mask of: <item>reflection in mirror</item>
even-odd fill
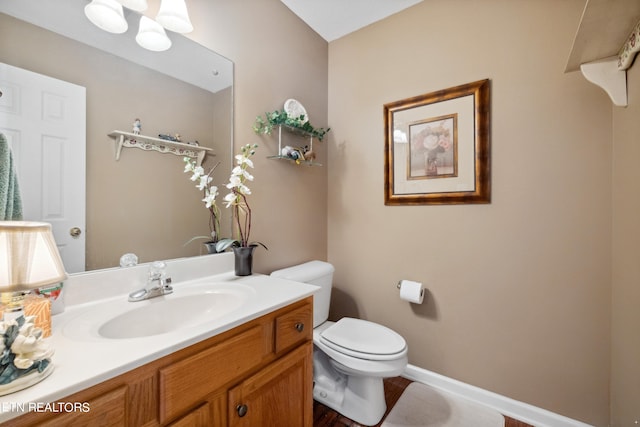
[[[167,52],[145,51],[133,41],[139,16],[128,10],[129,32],[121,35],[109,34],[93,26],[83,15],[84,0],[23,0],[19,2],[4,2],[0,7],[0,62],[86,88],[86,226],[81,234],[86,240],[86,270],[118,266],[120,257],[126,253],[137,253],[140,262],[206,254],[202,239],[186,244],[192,237],[209,235],[208,212],[201,200],[203,196],[185,172],[182,156],[125,148],[116,161],[116,141],[107,135],[115,130],[132,133],[134,120],[140,119],[141,134],[156,137],[160,134],[180,135],[182,141],[198,143],[213,150],[204,159],[203,167],[208,170],[219,163],[213,174],[214,181],[223,184],[229,179],[232,149],[233,63],[183,36],[169,32],[173,45]],[[33,153],[20,150],[19,137],[0,115],[0,131],[13,137],[13,147],[18,164],[38,166],[39,170],[28,170],[26,166],[17,172],[20,182],[27,176],[43,177],[40,165],[30,159]],[[43,194],[36,210],[51,199],[51,190],[45,191],[41,177],[40,188],[26,180],[22,192],[36,191]],[[227,212],[223,207],[222,237],[230,236],[231,222]],[[56,217],[40,218],[52,223],[60,222],[66,211]],[[66,226],[62,233],[69,234],[72,227]],[[100,45],[99,50],[85,43]],[[56,241],[65,240],[56,234]],[[65,194],[60,188],[56,194]],[[69,272],[82,271],[68,268]]]

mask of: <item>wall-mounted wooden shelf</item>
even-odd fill
[[[116,160],[119,160],[121,153],[123,147],[132,148],[137,148],[149,151],[156,151],[162,153],[171,153],[175,155],[186,157],[195,158],[198,166],[200,166],[204,158],[207,154],[211,155],[215,155],[213,149],[184,143],[170,141],[168,140],[142,135],[138,135],[128,132],[114,130],[107,135],[116,140]]]

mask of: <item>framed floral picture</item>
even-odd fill
[[[463,85],[390,103],[384,105],[385,144],[385,182],[384,197],[387,205],[490,203],[490,80],[482,80]]]

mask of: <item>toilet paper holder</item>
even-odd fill
[[[400,290],[401,288],[402,280],[401,280],[399,281],[398,281],[397,285],[397,289]],[[424,292],[425,290],[423,287],[420,291],[420,295],[421,297],[424,296]]]

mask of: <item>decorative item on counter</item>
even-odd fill
[[[34,317],[33,324],[42,330],[42,337],[45,338],[51,336],[51,324],[52,304],[48,297],[38,294],[36,289],[27,295],[24,300],[24,313],[25,317]]]
[[[141,122],[139,118],[137,118],[134,120],[133,127],[133,134],[136,135],[140,135],[141,133]]]
[[[216,245],[220,238],[219,234],[220,230],[220,210],[216,203],[216,198],[218,194],[218,187],[212,184],[213,179],[212,174],[215,169],[219,164],[219,161],[206,175],[202,166],[197,166],[195,161],[188,157],[184,157],[185,166],[184,173],[192,173],[191,181],[197,182],[196,187],[203,192],[204,196],[202,200],[209,211],[209,222],[210,236],[197,236],[192,238],[184,244],[186,245],[197,239],[208,239],[204,244],[210,254],[224,251],[224,249],[218,251]]]
[[[0,396],[26,388],[37,383],[50,374],[53,368],[50,359],[53,353],[43,335],[43,330],[35,325],[35,316],[25,316],[24,292],[30,290],[44,287],[62,282],[67,277],[51,230],[51,224],[38,222],[16,221],[0,221],[0,291],[4,305],[3,319],[0,323],[0,333],[2,341],[0,347]],[[50,307],[49,300],[39,296],[41,302],[34,303]],[[39,309],[46,318],[50,319],[45,310]]]
[[[63,296],[63,289],[64,283],[60,282],[46,287],[39,288],[36,292],[49,300],[51,305],[50,309],[52,315],[58,314],[64,311],[65,308]],[[25,313],[28,315],[31,313]]]
[[[241,148],[241,154],[235,156],[237,165],[232,171],[229,182],[226,186],[231,192],[224,197],[226,208],[233,208],[233,216],[235,223],[235,230],[238,235],[238,239],[222,239],[217,243],[216,247],[218,251],[222,251],[231,246],[235,257],[235,274],[238,276],[246,276],[252,274],[253,251],[257,245],[262,245],[265,249],[269,249],[265,245],[259,242],[250,242],[250,238],[252,214],[247,197],[251,192],[245,183],[248,181],[253,181],[254,177],[246,170],[254,167],[250,157],[254,155],[257,144],[247,144]]]
[[[50,360],[54,352],[47,344],[43,338],[43,331],[34,325],[34,316],[21,316],[15,319],[0,321],[0,330],[2,349],[0,356],[0,396],[15,392],[31,386],[45,378],[54,370]]]
[[[31,292],[23,292],[17,297],[22,300],[23,314],[22,312],[23,317],[33,317],[33,323],[39,328],[43,331],[42,337],[45,338],[51,335],[51,303],[48,297],[38,294],[36,290]],[[0,306],[0,320],[3,316],[5,311],[8,313],[7,318],[12,318],[8,303],[2,303]],[[17,293],[14,293],[14,298]]]

